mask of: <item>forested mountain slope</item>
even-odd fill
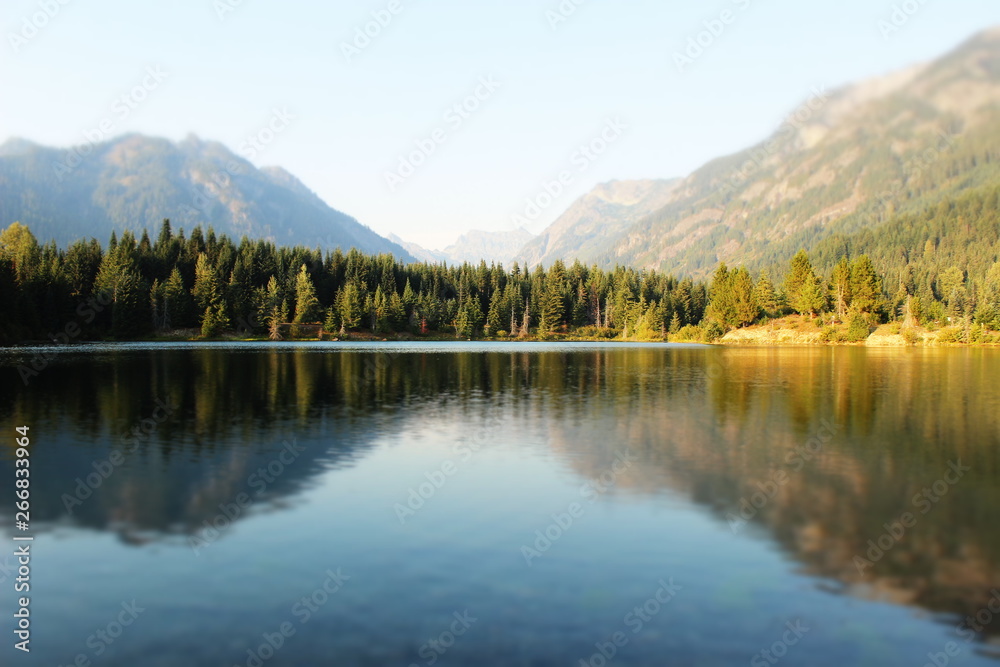
[[[258,169],[219,143],[203,141],[193,136],[178,142],[132,134],[97,144],[65,149],[48,148],[15,138],[0,146],[0,229],[16,221],[30,226],[41,242],[56,240],[61,246],[86,238],[107,239],[111,232],[131,231],[138,237],[144,229],[154,233],[164,218],[189,229],[199,224],[236,239],[242,236],[272,239],[275,243],[324,248],[356,248],[368,253],[388,252],[407,260],[412,258],[402,247],[385,239],[347,215],[330,207],[287,171],[275,167]]]
[[[707,276],[720,261],[756,269],[787,261],[801,248],[810,249],[825,238],[877,229],[897,214],[915,212],[967,190],[1000,181],[1000,30],[979,34],[941,59],[870,81],[828,92],[819,87],[770,138],[744,151],[709,162],[678,184],[663,207],[636,223],[617,231],[598,248],[577,244],[574,255],[606,267],[620,263],[682,275]]]

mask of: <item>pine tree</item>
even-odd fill
[[[349,281],[340,291],[337,301],[337,310],[340,318],[342,329],[347,330],[355,329],[360,326],[363,309],[363,298],[357,286],[353,281]]]
[[[990,269],[983,284],[975,313],[976,322],[990,329],[1000,330],[1000,262],[996,262]]]
[[[15,221],[0,234],[0,256],[10,261],[13,265],[18,282],[23,284],[29,281],[37,272],[40,262],[40,248],[34,235],[27,226]]]
[[[749,273],[744,267],[740,267],[731,276],[731,288],[733,296],[733,307],[734,319],[733,324],[739,328],[751,324],[759,317],[760,309],[754,297],[754,286],[753,281]]]
[[[456,334],[456,338],[471,338],[475,336],[477,329],[481,324],[483,320],[483,315],[477,298],[471,296],[467,296],[465,301],[459,306],[454,323]]]
[[[725,328],[734,326],[737,320],[736,311],[736,300],[732,282],[732,277],[725,262],[719,265],[714,273],[709,292],[710,299],[707,319],[715,320]]]
[[[338,328],[338,320],[334,308],[331,307],[326,310],[323,326],[323,332],[327,334],[335,332]]]
[[[275,276],[271,275],[265,288],[259,289],[256,295],[258,318],[266,326],[270,340],[281,340],[281,325],[288,321],[288,309],[287,302],[282,293]]]
[[[110,301],[111,329],[114,337],[125,338],[134,336],[149,328],[151,319],[148,315],[149,299],[149,289],[138,272],[128,246],[117,244],[115,249],[104,256],[94,284],[95,294],[101,295],[100,301],[105,302]]]
[[[197,257],[195,272],[195,282],[191,291],[198,309],[203,312],[209,307],[214,305],[220,297],[219,282],[215,270],[206,253],[202,252]]]
[[[762,310],[769,317],[777,314],[778,306],[774,286],[767,272],[762,271],[755,285],[753,298],[758,308]]]
[[[251,268],[241,254],[236,260],[230,274],[228,282],[225,288],[225,296],[233,311],[245,323],[240,326],[245,326],[251,323],[245,321],[251,312],[253,291],[251,287]]]
[[[401,298],[396,292],[392,292],[389,297],[388,304],[388,319],[390,329],[394,331],[402,331],[405,327],[407,323],[407,314]]]
[[[417,303],[417,296],[411,286],[409,277],[407,278],[402,296],[402,301],[407,317],[411,315]]]
[[[832,281],[834,306],[838,320],[843,321],[851,304],[852,296],[852,283],[851,266],[846,256],[843,256],[838,262],[833,271]]]
[[[868,255],[861,255],[850,265],[850,305],[859,312],[867,314],[873,313],[880,309],[882,302],[882,280],[878,275]]]
[[[964,309],[966,295],[965,285],[966,277],[964,271],[956,266],[951,266],[938,277],[938,295],[943,303],[947,306],[949,315],[953,317],[959,317]]]
[[[789,304],[797,313],[813,316],[825,306],[825,296],[823,287],[819,278],[815,273],[805,250],[800,250],[793,258],[791,262],[791,269],[785,280],[784,289]]]
[[[684,325],[695,323],[695,308],[693,294],[694,285],[690,278],[686,278],[678,285],[674,299],[676,306]]]
[[[503,322],[505,307],[502,291],[495,289],[491,298],[487,316],[486,333],[489,336],[496,336],[503,328]]]
[[[573,296],[571,313],[570,317],[572,326],[584,326],[588,324],[588,318],[589,296],[586,286],[582,280],[577,283],[577,286]]]
[[[162,294],[162,311],[163,328],[168,329],[174,326],[187,326],[191,324],[190,299],[189,292],[185,289],[180,270],[175,266],[171,271],[170,275],[163,285]]]
[[[384,333],[389,330],[388,301],[383,290],[381,285],[377,285],[374,296],[368,304],[371,321],[371,328],[374,333]]]
[[[551,280],[544,289],[539,303],[540,311],[540,318],[539,327],[542,332],[549,332],[553,331],[560,325],[564,312],[564,304],[560,285]]]
[[[313,322],[319,317],[320,309],[320,303],[316,295],[316,291],[312,281],[308,274],[306,265],[302,264],[296,278],[295,295],[296,293],[294,323],[299,324]]]
[[[167,326],[164,315],[165,311],[163,300],[164,289],[162,284],[155,279],[150,289],[151,312],[153,328],[158,331],[165,330]]]
[[[169,245],[173,237],[170,220],[165,218],[162,222],[161,227],[156,244],[154,247],[156,251],[161,252]]]
[[[814,274],[811,278],[807,278],[805,282],[801,287],[797,295],[792,303],[793,308],[801,314],[807,314],[812,318],[825,307],[826,299],[821,279]]]
[[[218,336],[223,330],[229,326],[229,320],[226,311],[226,304],[224,299],[220,299],[213,305],[208,307],[203,314],[201,333],[203,338],[212,338]]]

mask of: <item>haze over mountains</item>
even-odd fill
[[[529,242],[515,255],[518,260],[533,265],[540,263],[546,266],[557,260],[571,262],[575,259],[596,259],[631,225],[666,205],[679,180],[616,181],[601,184],[574,202],[568,210],[538,236]]]
[[[798,250],[835,234],[847,235],[877,226],[895,214],[919,210],[942,199],[996,180],[1000,153],[1000,28],[980,33],[939,60],[831,92],[819,88],[769,139],[739,153],[713,160],[675,186],[663,207],[632,225],[619,225],[603,243],[579,243],[560,252],[605,267],[621,264],[658,269],[680,275],[705,276],[721,261],[758,267],[786,261]]]
[[[71,153],[13,138],[0,147],[0,227],[21,220],[43,241],[54,239],[61,244],[91,236],[105,241],[112,229],[154,230],[166,216],[177,226],[212,225],[218,234],[269,238],[280,244],[356,248],[368,253],[390,252],[405,261],[544,264],[578,259],[607,269],[619,264],[659,270],[681,276],[704,277],[721,261],[759,269],[786,262],[800,248],[811,249],[825,239],[844,238],[875,229],[897,215],[919,211],[968,190],[998,182],[1000,170],[1000,28],[978,34],[938,60],[833,91],[819,85],[779,129],[754,147],[710,161],[684,179],[617,181],[601,184],[579,199],[537,238],[524,230],[467,233],[444,250],[429,250],[394,236],[388,240],[322,201],[291,174],[279,168],[258,169],[219,144],[191,137],[178,143],[132,134],[99,144],[73,164]]]
[[[391,233],[387,238],[403,247],[419,260],[432,263],[445,262],[452,264],[470,263],[477,264],[482,260],[488,263],[499,263],[506,266],[518,259],[521,249],[536,236],[523,228],[514,230],[493,232],[474,230],[462,235],[453,243],[441,250],[429,250],[417,244],[405,241]]]
[[[277,167],[258,168],[220,144],[191,136],[180,142],[132,134],[98,144],[66,150],[43,147],[21,139],[12,139],[0,146],[0,228],[17,221],[27,224],[42,242],[54,239],[61,245],[92,236],[105,243],[112,230],[155,231],[164,217],[189,230],[199,224],[231,237],[265,238],[284,245],[302,245],[327,249],[355,247],[367,253],[391,253],[405,261],[414,260],[402,247],[385,239],[347,215],[330,207],[289,172]]]

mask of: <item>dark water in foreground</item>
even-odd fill
[[[159,666],[412,665],[998,665],[1000,646],[1000,354],[997,350],[731,349],[674,346],[437,344],[208,345],[107,345],[62,352],[25,388],[13,366],[38,350],[6,351],[0,359],[0,469],[2,664]],[[14,427],[31,426],[31,655],[14,650],[14,623]]]

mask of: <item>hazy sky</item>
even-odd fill
[[[384,234],[391,232],[429,247],[443,247],[467,229],[510,230],[529,200],[542,196],[536,232],[596,183],[616,179],[684,176],[711,158],[740,149],[767,136],[815,85],[831,88],[942,55],[978,30],[1000,24],[1000,4],[993,0],[845,0],[823,3],[770,0],[718,0],[714,2],[560,0],[484,2],[449,0],[340,1],[178,0],[169,3],[99,0],[6,0],[0,18],[0,139],[18,135],[48,145],[75,145],[95,136],[137,132],[180,139],[192,132],[252,156],[255,165],[283,165],[330,204]],[[704,52],[680,69],[674,56],[711,27],[700,37]],[[417,142],[425,146],[412,175],[398,179],[401,158],[418,150]],[[547,207],[544,185],[564,173],[565,188]],[[370,43],[355,38],[369,23]],[[252,134],[260,138],[256,147],[246,142]],[[593,141],[594,153],[578,151]],[[894,17],[899,30],[886,31]]]

